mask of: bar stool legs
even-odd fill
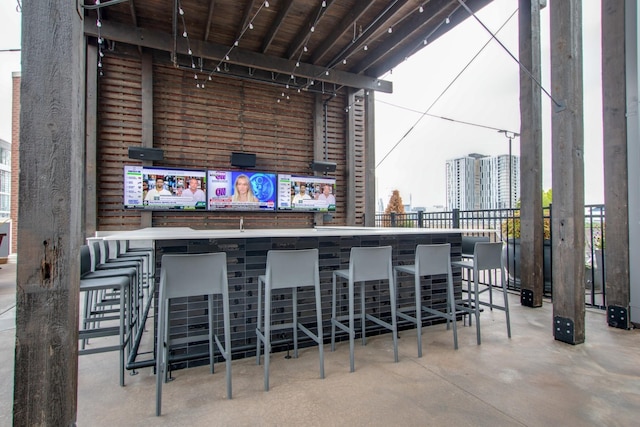
[[[331,342],[331,350],[335,351],[335,339],[336,327],[349,334],[350,360],[350,372],[354,372],[355,368],[354,354],[355,348],[355,315],[354,288],[356,282],[361,282],[360,291],[360,316],[362,335],[362,345],[366,345],[366,319],[392,331],[394,351],[394,361],[398,362],[396,303],[395,288],[392,261],[392,246],[383,246],[381,247],[355,247],[351,249],[349,269],[337,270],[333,271],[332,295]],[[374,280],[387,280],[389,284],[389,291],[391,307],[391,323],[385,321],[365,312],[365,282]],[[348,316],[338,316],[336,295],[338,278],[348,280]],[[344,325],[344,320],[348,320],[348,325]]]

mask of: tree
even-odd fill
[[[401,214],[405,214],[404,206],[398,189],[392,191],[392,195],[385,210],[385,215],[393,212]]]

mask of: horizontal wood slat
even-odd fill
[[[314,94],[303,91],[299,93],[277,86],[214,75],[211,80],[195,80],[192,72],[154,63],[153,70],[153,125],[154,147],[164,150],[164,161],[154,163],[160,166],[210,169],[237,170],[230,165],[230,152],[248,152],[257,154],[255,170],[306,175],[314,175],[309,166],[313,159]],[[138,160],[128,159],[128,146],[141,146],[142,126],[141,61],[130,56],[117,56],[108,52],[103,59],[104,76],[99,79],[98,136],[98,230],[136,229],[140,227],[140,212],[123,210],[123,168],[125,164],[138,164]],[[196,228],[234,228],[239,226],[239,217],[243,217],[246,228],[285,228],[314,226],[314,213],[186,212],[152,212],[152,226],[186,226]],[[346,95],[341,92],[327,101],[327,121],[326,144],[327,160],[337,163],[337,170],[330,175],[337,178],[336,193],[338,207],[330,224],[345,224],[346,172],[345,152],[346,142]],[[360,105],[356,150],[364,149],[364,110]],[[361,221],[364,211],[364,188],[358,187],[357,219]],[[364,171],[362,163],[358,161],[357,174],[359,183],[363,183]],[[195,87],[200,82],[206,83],[204,88]]]

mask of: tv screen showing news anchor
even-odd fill
[[[300,176],[285,174],[278,174],[278,210],[287,211],[296,211],[335,212],[336,208],[335,188],[336,182],[335,178],[331,178],[315,176]]]
[[[264,172],[230,171],[220,171],[208,170],[208,209],[218,211],[222,210],[245,211],[274,211],[276,207],[276,174]]]
[[[126,165],[124,169],[124,209],[160,210],[206,210],[206,172],[202,170],[136,166]]]

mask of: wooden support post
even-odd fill
[[[365,173],[364,177],[365,193],[365,221],[364,225],[371,227],[375,225],[376,198],[375,179],[375,91],[364,90],[364,97],[365,129],[364,135],[365,141]]]
[[[79,248],[83,240],[84,144],[85,54],[81,7],[66,0],[53,0],[45,2],[22,2],[22,60],[21,89],[18,257],[16,303],[16,332],[13,419],[14,426],[75,426],[77,405],[78,324],[79,310]]]
[[[356,188],[356,163],[355,143],[356,139],[355,132],[356,132],[355,125],[354,108],[347,108],[347,127],[345,148],[346,168],[346,192],[347,198],[345,206],[346,210],[345,219],[345,225],[356,225],[356,209],[357,205],[356,200],[357,195]],[[346,107],[355,103],[355,90],[350,88],[348,92],[346,101],[347,103]]]
[[[314,118],[314,140],[313,142],[314,160],[324,160],[325,140],[325,104],[323,100],[323,94],[317,93],[314,97],[314,108],[313,112]],[[314,221],[315,225],[324,225],[323,213],[316,213],[314,216]]]
[[[553,300],[553,327],[555,339],[572,344],[584,343],[585,333],[584,259],[584,167],[583,150],[584,143],[583,126],[582,25],[581,0],[565,0],[550,3],[551,50],[551,78],[553,103],[552,124],[552,177],[553,193],[552,242],[554,259],[553,278],[554,291]]]
[[[602,64],[604,175],[606,219],[606,248],[605,255],[607,319],[609,325],[627,329],[630,325],[629,303],[630,299],[629,234],[627,136],[627,113],[634,110],[637,118],[637,102],[631,110],[626,109],[627,97],[625,51],[626,46],[625,39],[626,28],[625,21],[625,2],[613,1],[603,1],[602,6]]]
[[[142,140],[142,147],[149,148],[153,148],[153,70],[152,55],[150,51],[145,49],[142,53],[141,58],[141,71],[142,75],[141,84],[142,106],[142,132],[141,136]],[[152,227],[152,211],[143,211],[141,214],[141,227]],[[143,161],[143,166],[151,166],[153,161]]]
[[[532,73],[533,78],[521,67],[520,74],[520,114],[521,118],[520,141],[521,235],[521,253],[520,257],[521,273],[521,304],[530,307],[541,307],[544,289],[543,254],[544,235],[542,209],[542,133],[541,90],[538,82],[541,82],[540,33],[540,0],[519,0],[519,59],[523,67]]]
[[[86,111],[85,134],[85,182],[84,193],[85,201],[84,205],[85,217],[85,237],[94,236],[97,229],[97,191],[98,187],[97,182],[97,122],[98,100],[98,49],[96,45],[88,44],[86,46],[87,53],[86,60]]]

